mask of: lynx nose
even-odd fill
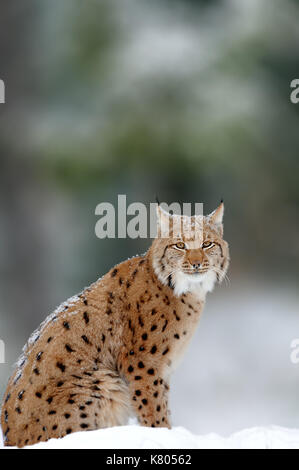
[[[194,269],[199,269],[201,264],[199,261],[197,261],[193,263],[192,266]]]

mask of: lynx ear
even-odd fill
[[[159,203],[156,207],[157,222],[158,228],[158,232],[161,237],[161,233],[169,233],[169,231],[171,215],[162,208],[160,204]]]
[[[222,235],[223,233],[223,222],[224,208],[224,204],[222,200],[221,202],[217,209],[212,212],[208,217],[212,223],[212,224],[216,226],[216,227]]]

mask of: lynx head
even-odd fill
[[[204,295],[212,290],[216,281],[221,282],[227,272],[229,261],[229,252],[227,242],[223,240],[223,222],[224,206],[222,201],[218,208],[208,216],[198,215],[190,217],[170,214],[162,209],[159,204],[157,208],[158,234],[151,247],[151,257],[154,270],[159,279],[163,284],[167,284],[174,289],[174,293],[178,296],[188,292],[192,292]]]

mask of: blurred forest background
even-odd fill
[[[154,203],[156,193],[161,201],[204,202],[205,212],[211,212],[224,197],[226,207],[225,235],[231,246],[230,284],[217,289],[209,298],[200,326],[186,357],[174,377],[171,401],[173,424],[185,426],[196,433],[219,432],[225,434],[249,426],[275,424],[299,428],[299,367],[290,363],[290,342],[299,336],[298,306],[299,242],[299,183],[299,107],[290,102],[290,81],[299,76],[299,2],[294,0],[264,2],[256,0],[9,0],[0,6],[0,77],[6,83],[6,104],[0,106],[0,336],[6,345],[6,364],[0,364],[0,396],[13,369],[13,365],[29,335],[55,306],[105,273],[113,265],[148,248],[150,240],[98,240],[95,235],[95,206],[102,201],[117,203],[117,194],[126,194],[128,202]]]

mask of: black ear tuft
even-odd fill
[[[160,205],[159,198],[158,200],[157,194],[155,198],[158,205]]]
[[[224,203],[223,197],[221,200],[221,203]]]

